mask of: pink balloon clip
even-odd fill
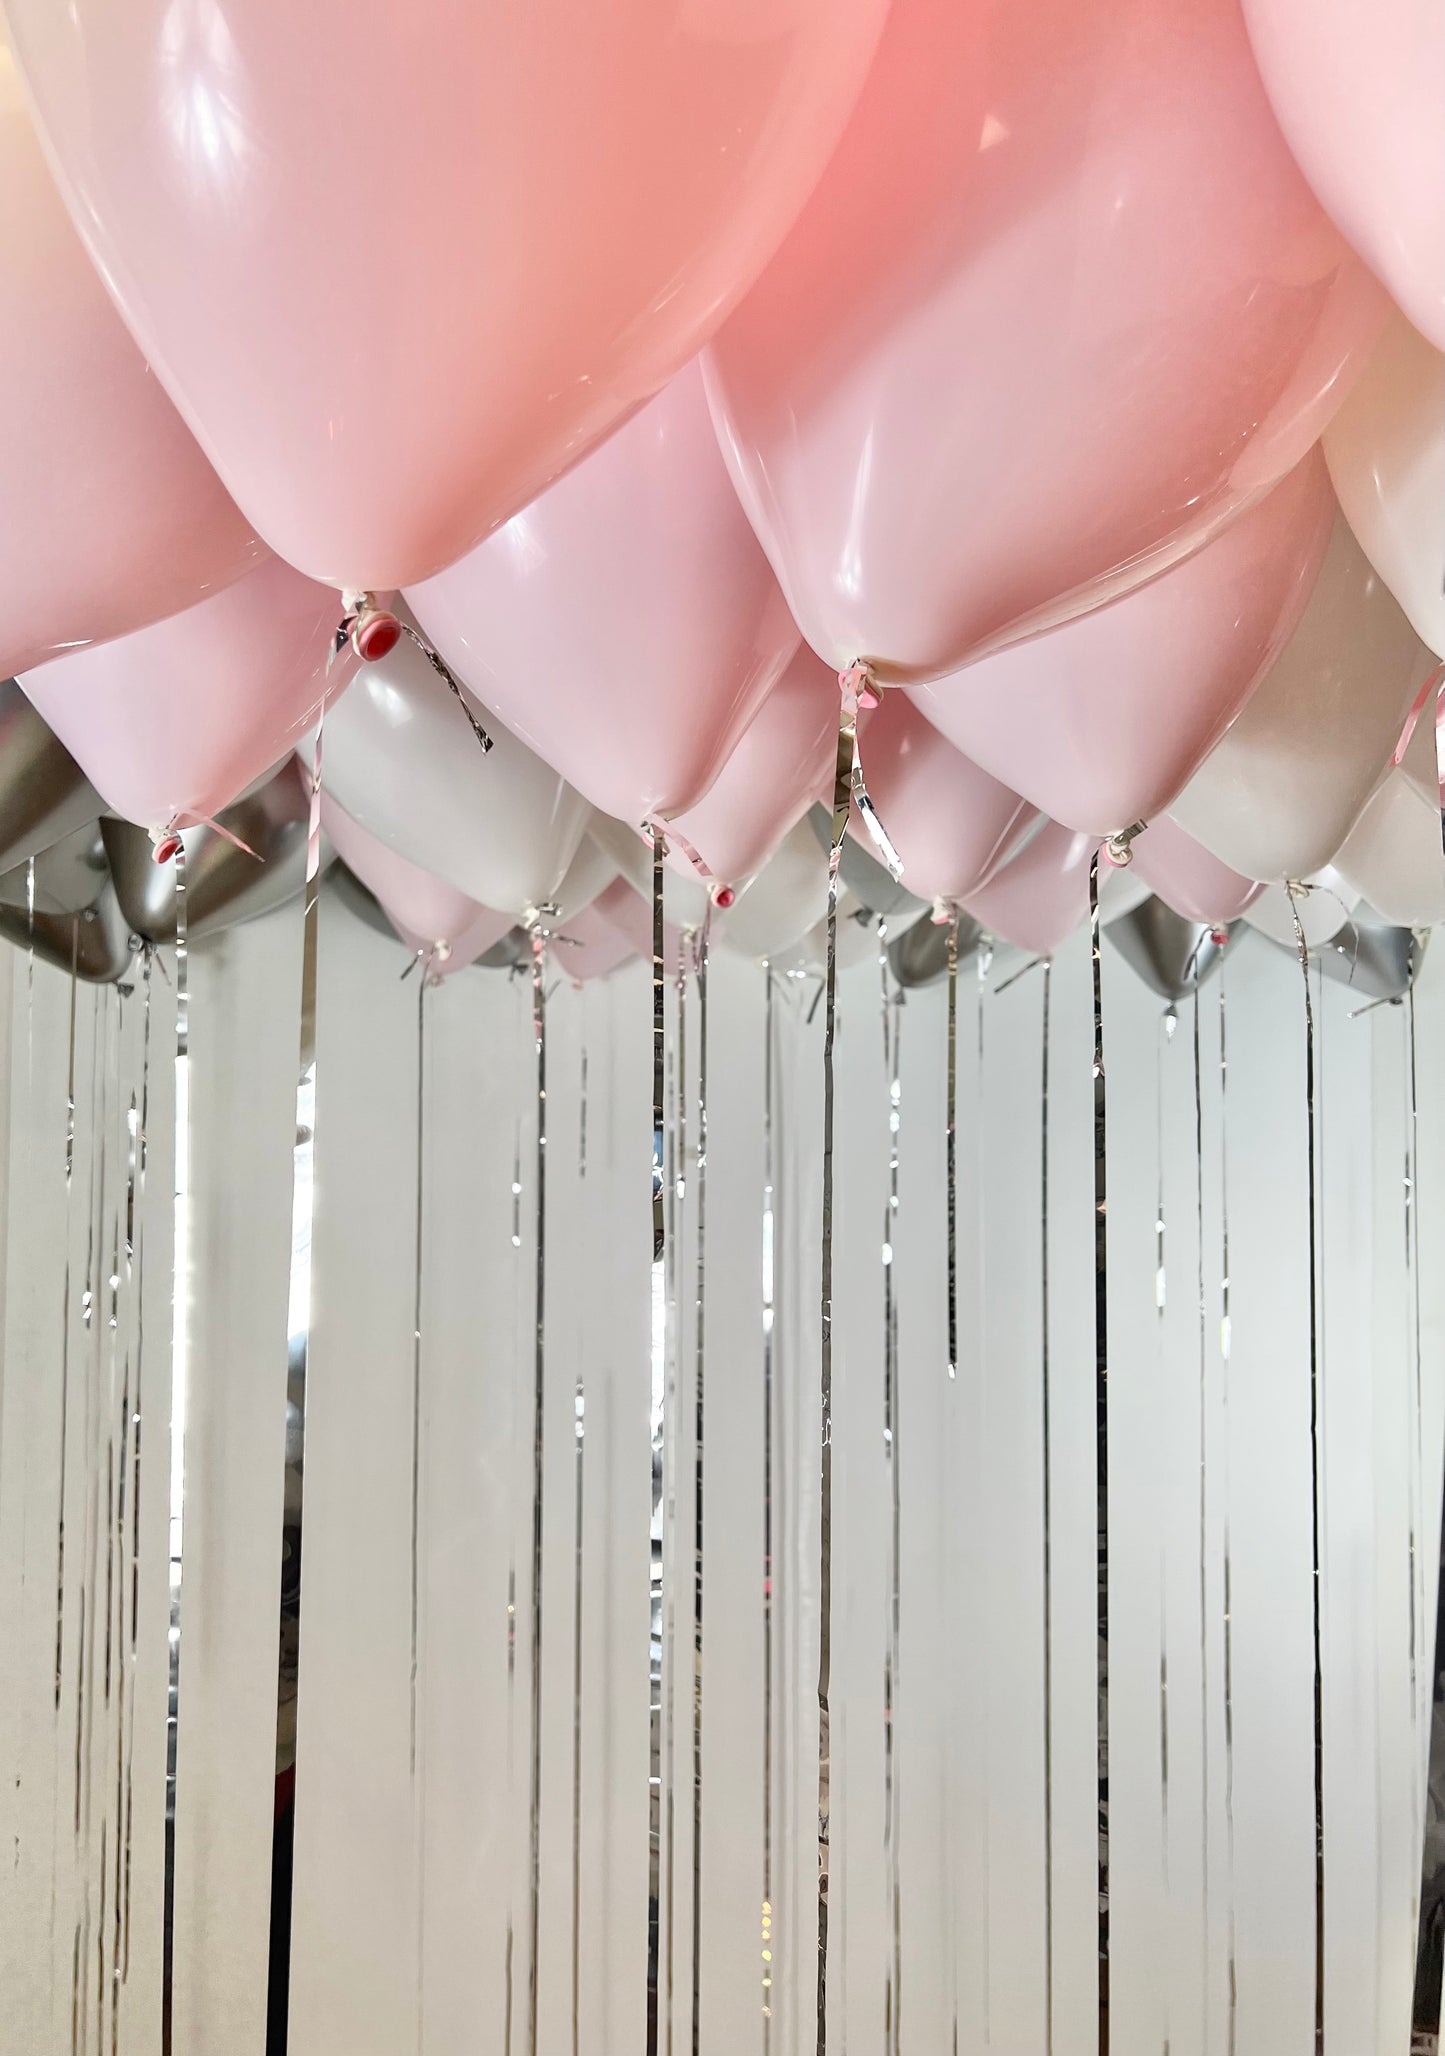
[[[838,674],[840,688],[845,695],[851,692],[858,708],[865,711],[875,709],[881,704],[882,690],[869,665],[864,661],[858,660]]]
[[[172,861],[179,853],[183,845],[181,837],[176,831],[170,830],[162,834],[155,840],[153,850],[153,861],[160,866]]]
[[[360,613],[352,625],[350,635],[352,646],[358,658],[367,663],[379,661],[393,650],[401,638],[402,625],[395,615],[384,609],[372,608]]]

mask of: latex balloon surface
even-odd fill
[[[0,498],[0,676],[32,668],[58,653],[134,630],[190,605],[242,575],[266,555],[149,368],[97,277],[45,164],[0,22]]]
[[[1337,516],[1326,559],[1308,606],[1291,641],[1238,718],[1170,810],[1180,825],[1222,861],[1245,876],[1270,881],[1306,878],[1332,860],[1389,765],[1411,707],[1436,665],[1352,536],[1343,516]]]
[[[127,636],[61,657],[20,678],[26,694],[100,791],[110,809],[142,827],[179,826],[217,814],[291,751],[315,721],[321,705],[339,695],[356,661],[348,648],[332,657],[338,611],[336,595],[274,558],[199,605]]]
[[[785,245],[707,353],[710,388],[734,475],[808,642],[833,665],[871,659],[881,674],[914,681],[942,676],[992,647],[1052,626],[1139,584],[1198,546],[1301,460],[1326,423],[1384,319],[1385,296],[1321,211],[1284,144],[1262,88],[1235,0],[897,0],[847,136]]]
[[[1445,350],[1445,12],[1431,0],[1244,0],[1244,13],[1261,72],[1283,131],[1320,200],[1419,329]]]
[[[1264,889],[1259,883],[1236,872],[1205,849],[1168,816],[1162,816],[1133,841],[1131,870],[1173,913],[1190,922],[1222,927],[1239,917]]]
[[[701,801],[798,646],[798,632],[732,489],[712,433],[698,368],[692,365],[611,440],[465,559],[408,594],[422,627],[479,699],[604,812],[630,822],[682,812]]]
[[[510,917],[481,905],[389,847],[351,818],[335,799],[322,792],[323,827],[343,862],[379,901],[401,939],[425,960],[429,970],[440,975],[463,967],[502,938],[512,925]]]
[[[582,797],[499,721],[485,718],[494,747],[483,754],[451,693],[409,638],[403,637],[386,657],[361,667],[351,690],[326,721],[323,740],[323,786],[362,828],[411,862],[468,897],[516,918],[553,900],[582,840],[590,811]]]
[[[1335,509],[1323,460],[1316,449],[1259,503],[1192,556],[1137,591],[934,684],[914,688],[911,696],[933,725],[967,756],[1064,824],[1103,836],[1162,813],[1203,761],[1290,637],[1314,588]]]
[[[0,680],[0,872],[7,872],[94,819],[101,811],[102,801],[84,774],[14,679]]]
[[[1336,494],[1357,539],[1424,642],[1445,658],[1445,358],[1397,315],[1378,344],[1362,378],[1325,434],[1324,448]]]
[[[953,747],[903,694],[890,692],[862,730],[860,750],[871,799],[903,863],[903,884],[925,899],[963,900],[980,887],[1014,854],[1038,820],[1037,809]],[[868,840],[868,830],[854,812],[849,831],[858,843]]]
[[[1089,868],[1097,846],[1096,839],[1049,822],[1027,843],[1021,852],[967,899],[967,910],[990,933],[1038,954],[1048,954],[1061,945],[1087,914]]]
[[[520,7],[417,0],[400,13],[386,0],[312,0],[304,7],[103,0],[8,0],[11,29],[74,215],[139,342],[238,501],[276,550],[313,576],[344,587],[388,588],[426,577],[473,546],[660,386],[699,347],[780,240],[831,151],[867,67],[885,0],[529,0]]]

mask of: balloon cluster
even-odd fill
[[[1287,940],[1306,884],[1311,942],[1445,920],[1434,718],[1445,642],[1445,117],[1433,89],[1445,26],[1413,0],[1320,13],[1300,0],[688,0],[552,0],[506,15],[421,0],[389,47],[387,112],[358,149],[354,110],[372,91],[375,37],[335,0],[297,11],[235,5],[203,31],[161,0],[11,0],[0,55],[0,662],[43,723],[27,727],[13,693],[0,716],[0,924],[99,977],[166,923],[166,859],[184,844],[194,929],[293,890],[307,822],[292,753],[320,754],[328,841],[435,977],[545,931],[580,978],[652,949],[644,893],[653,835],[669,849],[669,919],[775,959],[816,960],[824,874],[807,811],[832,791],[843,692],[856,698],[866,794],[908,888],[846,885],[845,912],[886,916],[896,937],[930,905],[1042,954],[1080,923],[1097,849],[1128,865],[1112,906],[1148,976],[1182,944],[1165,917],[1214,937],[1240,917]]]

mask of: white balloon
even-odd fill
[[[532,908],[555,901],[582,841],[591,810],[582,797],[488,712],[472,703],[494,746],[483,754],[451,692],[405,636],[385,659],[359,666],[350,688],[325,719],[323,755],[323,785],[361,826],[393,849],[484,905],[522,917]]]
[[[1438,656],[1445,657],[1445,358],[1398,314],[1376,347],[1362,376],[1322,440],[1329,470],[1340,504],[1359,543],[1422,639]]]
[[[1290,949],[1297,949],[1296,908],[1307,946],[1312,949],[1330,940],[1353,915],[1361,895],[1328,865],[1303,882],[1309,889],[1292,898],[1284,884],[1270,884],[1246,910],[1242,920],[1274,941]]]
[[[1335,869],[1388,924],[1405,927],[1432,926],[1445,921],[1445,864],[1442,859],[1434,719],[1421,718],[1401,766],[1391,770],[1370,801],[1336,859]]]
[[[1271,881],[1306,878],[1331,862],[1389,766],[1412,706],[1436,664],[1357,543],[1342,515],[1337,516],[1319,579],[1294,636],[1244,709],[1170,810],[1173,819],[1215,856],[1245,877]]]
[[[590,838],[614,866],[614,874],[620,874],[651,907],[653,887],[653,861],[649,843],[635,828],[599,811],[593,814],[590,826]],[[664,868],[664,919],[682,931],[702,926],[710,904],[707,890],[694,875],[686,875],[665,863]]]
[[[826,914],[828,887],[828,859],[807,818],[797,822],[727,915],[721,933],[728,946],[747,957],[772,959],[801,942]]]

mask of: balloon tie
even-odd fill
[[[380,604],[373,593],[363,590],[343,591],[343,614],[335,634],[333,657],[349,644],[362,663],[375,663],[389,654],[403,637],[410,640],[458,702],[483,753],[491,751],[493,741],[473,710],[461,684],[434,646],[411,624]]]
[[[1127,868],[1133,861],[1133,842],[1146,830],[1148,823],[1137,821],[1105,839],[1103,846],[1103,853],[1107,861],[1116,868]]]
[[[867,789],[858,748],[857,714],[880,705],[883,688],[868,663],[859,659],[838,674],[842,703],[840,739],[845,737],[851,752],[849,783],[851,797],[882,860],[895,882],[902,880],[904,866],[900,856],[878,815]]]

